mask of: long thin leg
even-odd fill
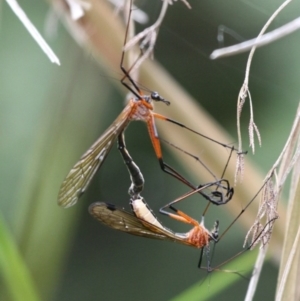
[[[221,145],[230,148],[226,144],[220,143],[217,141],[199,133],[184,125],[180,123],[166,117],[162,115],[151,112],[151,117],[147,123],[149,134],[157,157],[159,161],[160,166],[163,171],[178,179],[186,185],[193,189],[198,189],[196,187],[173,168],[163,161],[160,143],[157,132],[154,118],[165,120],[177,125],[201,136]],[[146,98],[130,75],[130,71],[134,65],[127,71],[123,66],[125,54],[123,49],[121,58],[120,67],[124,75],[120,82],[126,87],[140,100],[145,100]],[[200,191],[203,197],[214,204],[219,205],[227,203],[231,199],[234,192],[232,188],[228,187],[228,190],[224,192],[216,191],[213,192],[209,195],[204,192]],[[158,93],[152,92],[151,95],[151,99],[155,101],[162,101],[167,104],[169,104],[169,102],[165,100]],[[129,21],[128,21],[125,34],[124,45],[126,44],[129,27]],[[129,17],[130,21],[132,11],[130,8]],[[130,84],[124,81],[128,79],[132,86],[128,85]]]
[[[118,137],[118,148],[123,158],[124,162],[127,167],[128,171],[130,175],[131,183],[131,185],[129,189],[129,193],[131,197],[135,197],[139,195],[142,191],[144,187],[144,178],[139,168],[135,163],[126,148],[124,137],[124,132],[122,132]]]
[[[176,203],[197,192],[197,189],[196,191],[192,191],[177,199],[169,204],[165,206],[160,209],[160,213],[166,215],[175,220],[190,224],[196,227],[199,226],[199,222],[195,220],[180,210],[176,209],[172,204]],[[198,268],[201,268],[202,259],[203,257],[203,252],[205,248],[205,252],[207,259],[207,269],[210,270],[211,268],[210,261],[211,263],[210,248],[209,244],[201,248],[200,256],[199,259],[198,264]],[[210,232],[209,235],[211,240],[214,241],[214,245],[215,247],[215,243],[218,241],[219,229],[219,222],[220,221],[216,220],[213,228]],[[175,214],[167,211],[163,210],[167,206],[172,210],[176,213]],[[204,224],[204,216],[202,216],[202,219],[201,224]]]
[[[129,193],[132,197],[136,198],[142,192],[144,185],[144,179],[142,174],[139,168],[135,163],[129,153],[126,147],[124,136],[124,131],[118,137],[118,148],[123,158],[124,162],[127,167],[131,180],[131,185],[129,189]],[[160,212],[171,217],[176,220],[196,226],[198,225],[198,222],[183,212],[179,210],[172,206],[174,204],[188,197],[209,187],[216,185],[215,182],[211,184],[207,184],[203,186],[191,191],[187,193],[161,208]],[[162,210],[167,207],[171,208],[177,214],[173,214],[164,210]]]
[[[216,205],[223,205],[229,202],[232,198],[234,191],[234,189],[230,187],[229,183],[226,179],[222,179],[214,182],[208,183],[211,185],[209,186],[216,185],[217,185],[217,188],[208,194],[201,190],[198,190],[199,193],[207,200],[212,203]],[[197,187],[193,185],[187,180],[180,175],[177,171],[167,164],[161,159],[160,158],[159,161],[162,170],[168,174],[176,178],[188,186],[196,191],[197,192]],[[206,184],[198,186],[198,187],[202,188],[206,188]],[[225,193],[220,191],[220,188],[224,189]],[[226,183],[224,184],[226,185],[221,185],[222,182]]]
[[[169,212],[164,209],[169,208],[174,211],[178,214],[179,210],[176,209],[173,205],[179,202],[196,193],[199,193],[204,190],[211,187],[217,185],[215,186],[220,187],[219,185],[221,181],[225,181],[228,182],[226,180],[222,180],[215,183],[212,183],[206,184],[194,190],[188,192],[182,196],[176,199],[160,208],[160,210],[159,210],[161,214],[166,215],[172,218],[177,219],[174,215],[176,215]],[[180,216],[182,215],[180,214],[179,214]]]
[[[238,149],[235,148],[227,144],[220,142],[205,135],[199,132],[198,132],[191,128],[181,123],[167,117],[163,115],[157,113],[153,113],[153,115],[155,118],[170,122],[191,132],[204,138],[222,146],[229,149],[232,149],[239,153]],[[248,152],[246,151],[241,154],[245,154]]]
[[[276,216],[269,220],[268,221],[260,230],[255,236],[255,237],[249,245],[243,250],[239,252],[233,256],[217,266],[213,268],[208,269],[204,267],[201,267],[201,269],[207,269],[209,273],[210,272],[215,270],[219,270],[222,266],[236,258],[245,252],[252,249],[264,235],[266,230],[269,226],[273,224],[278,217]],[[246,210],[253,202],[268,182],[272,176],[271,174],[270,177],[266,179],[263,185],[262,186],[253,197],[240,212],[234,219],[226,228],[219,237],[215,240],[215,244],[221,241],[230,229]],[[243,277],[243,275],[236,273],[237,274]]]
[[[261,235],[263,235],[264,231],[266,228],[267,227],[277,219],[277,216],[269,221],[268,222],[263,228],[257,236],[255,240],[246,248],[220,264],[217,266],[213,268],[208,269],[204,267],[199,267],[202,269],[204,269],[208,271],[209,272],[220,270],[222,271],[220,268],[224,265],[230,262],[241,255],[242,254],[248,251],[256,244],[257,240],[259,240]],[[244,277],[243,275],[237,272],[234,272],[237,274],[243,277]],[[218,241],[220,241],[219,239]]]
[[[266,179],[264,184],[262,186],[257,192],[254,196],[241,211],[236,217],[223,232],[220,236],[219,239],[220,240],[228,231],[232,226],[241,216],[252,203],[263,189],[269,180],[272,176],[272,175],[267,179]]]
[[[138,87],[133,79],[131,78],[130,73],[130,72],[136,63],[138,61],[139,57],[137,59],[128,71],[127,71],[123,65],[125,56],[125,52],[124,49],[123,49],[120,63],[120,68],[124,74],[124,75],[121,80],[122,85],[123,85],[130,91],[139,99],[142,100],[142,97],[140,89]],[[124,41],[123,46],[123,48],[126,44],[128,35],[130,22],[132,10],[132,1],[130,1],[130,10],[128,16],[128,20],[126,28]],[[125,81],[127,78],[133,86],[133,88],[127,83]]]
[[[168,174],[169,174],[191,188],[195,190],[199,188],[194,185],[185,178],[173,168],[171,166],[164,162],[162,155],[161,147],[160,142],[157,131],[154,118],[157,114],[153,114],[152,118],[148,120],[147,125],[148,130],[152,143],[156,156],[158,159],[161,169]],[[225,192],[217,191],[219,190],[214,191],[209,195],[201,189],[197,191],[206,199],[216,205],[221,205],[225,204],[230,201],[233,195],[234,191],[230,186],[228,180],[216,180],[216,181],[208,184],[216,184],[216,183],[220,184],[225,183],[225,187],[221,185],[219,186],[225,190]]]
[[[143,190],[144,180],[143,176],[138,166],[134,162],[127,149],[126,148],[123,131],[118,137],[118,148],[121,154],[129,172],[132,184],[129,190],[131,197],[131,203],[133,211],[137,217],[141,218],[159,228],[169,231],[160,223],[155,215],[147,204],[139,194]],[[207,184],[202,187],[200,187],[196,190],[192,190],[181,197],[170,203],[169,206],[175,213],[171,213],[166,211],[161,210],[162,213],[176,220],[193,226],[192,230],[197,229],[202,226],[203,220],[201,224],[197,221],[182,211],[178,210],[171,205],[186,198],[187,197],[216,184]],[[210,265],[209,244],[204,247],[201,247],[201,251],[200,256],[198,263],[198,267],[201,267],[203,252],[205,247],[205,253],[207,257],[207,269],[211,269]],[[209,233],[208,231],[207,234],[211,239],[215,241],[218,237],[219,226],[219,222],[216,220],[213,230]],[[139,202],[134,206],[133,203],[135,202]],[[143,216],[140,214],[143,213]]]

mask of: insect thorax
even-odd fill
[[[150,118],[153,107],[151,103],[151,100],[149,96],[145,96],[144,95],[143,100],[135,99],[133,103],[132,113],[130,117],[131,120],[139,120],[146,121]]]
[[[195,246],[195,247],[200,248],[204,247],[209,245],[209,241],[210,239],[209,235],[207,231],[203,226],[200,225],[195,227],[188,233],[188,242]]]

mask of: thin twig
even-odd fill
[[[136,63],[133,70],[138,69],[143,62],[149,57],[153,56],[153,51],[157,38],[159,29],[163,21],[167,11],[168,6],[173,4],[173,0],[163,0],[162,8],[158,17],[155,23],[138,34],[128,41],[124,47],[124,50],[127,51],[140,42],[140,48],[143,54]],[[188,8],[192,8],[186,0],[185,0],[181,0]]]
[[[6,0],[7,4],[8,4],[19,19],[40,47],[45,53],[48,57],[52,63],[57,63],[55,64],[60,65],[60,62],[58,58],[47,43],[27,16],[16,0]]]
[[[255,149],[254,136],[254,132],[256,133],[261,146],[261,141],[259,131],[254,121],[254,117],[252,101],[249,89],[249,81],[250,69],[255,50],[256,50],[257,46],[253,46],[250,52],[247,63],[245,75],[244,82],[241,88],[238,96],[237,107],[237,128],[239,145],[239,149],[241,152],[242,148],[241,132],[240,125],[240,121],[239,121],[241,114],[243,106],[245,102],[247,96],[249,97],[250,109],[250,116],[249,131],[250,145],[254,154]],[[260,32],[256,39],[256,40],[260,40],[263,35],[271,23],[278,15],[292,0],[286,0],[273,14],[266,23]]]
[[[228,56],[236,55],[247,51],[254,47],[258,48],[272,43],[300,29],[300,16],[292,21],[274,30],[263,35],[259,38],[255,38],[235,45],[214,50],[209,57],[212,59],[217,59]]]
[[[169,3],[169,1],[165,0],[163,2],[163,4],[159,16],[155,23],[138,34],[128,41],[124,47],[124,51],[127,51],[137,44],[141,41],[141,49],[144,50],[148,44],[147,50],[143,51],[143,55],[140,57],[135,66],[134,69],[138,69],[144,60],[150,56],[152,54],[157,37],[158,30],[165,17],[166,13]]]
[[[295,145],[295,137],[299,137],[300,129],[300,106],[299,104],[296,115],[291,131],[284,147],[278,158],[270,170],[266,178],[276,170],[274,169],[277,169],[279,165],[282,161],[285,154],[289,151],[291,144]],[[280,176],[280,178],[279,182],[282,183],[281,178],[282,180],[282,176]],[[286,174],[287,173],[283,172],[280,174]],[[296,154],[296,156],[298,152],[297,150]],[[285,176],[286,179],[286,175]]]
[[[284,147],[278,158],[265,179],[266,184],[263,191],[257,217],[253,225],[247,234],[245,241],[247,240],[249,235],[252,233],[252,243],[254,247],[260,241],[262,245],[261,249],[264,249],[268,243],[273,229],[274,223],[278,216],[277,212],[277,208],[283,185],[289,173],[298,161],[300,150],[299,152],[300,122],[300,105],[299,107],[290,134]],[[255,278],[253,283],[250,283],[249,292],[246,297],[246,300],[252,300],[255,291],[258,278],[261,271],[261,266],[258,270],[255,266]],[[275,175],[276,180],[274,185],[271,181],[272,175]],[[280,171],[277,175],[277,169],[280,163]],[[265,218],[265,227],[263,224],[262,219]],[[258,238],[257,233],[260,233]]]
[[[290,251],[289,257],[285,265],[285,266],[279,286],[275,300],[278,301],[282,300],[282,298],[286,283],[288,276],[290,272],[291,267],[293,263],[295,255],[299,245],[300,239],[300,226],[299,226],[295,240],[292,248]]]
[[[259,250],[259,253],[255,263],[254,267],[246,295],[244,300],[246,301],[250,301],[253,300],[253,299],[256,289],[261,272],[266,254],[267,252],[267,245]]]

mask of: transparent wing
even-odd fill
[[[175,233],[170,230],[166,228],[165,230],[157,227],[154,225],[137,217],[133,214],[128,212],[123,209],[119,208],[112,204],[98,202],[100,203],[92,203],[89,208],[89,211],[92,216],[105,225],[111,228],[128,233],[129,234],[144,237],[155,239],[164,240],[168,240],[179,243],[194,247],[193,245],[188,242],[185,238],[186,234],[180,233]]]
[[[58,204],[61,206],[66,208],[76,204],[79,198],[85,191],[96,172],[104,161],[117,137],[125,128],[129,122],[128,118],[131,111],[131,106],[129,105],[126,107],[112,124],[103,134],[88,150],[75,165],[70,171],[61,185],[58,197]]]
[[[142,224],[141,220],[131,213],[128,212],[123,209],[119,208],[114,205],[106,203],[94,203],[90,205],[89,210],[90,214],[99,221],[108,227],[134,235],[139,236],[156,239],[167,240],[172,240],[168,232],[164,232],[163,230],[151,225],[151,230],[144,225],[148,223],[144,221]]]

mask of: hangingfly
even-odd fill
[[[117,118],[98,140],[94,143],[74,166],[69,173],[63,182],[59,191],[58,204],[64,207],[69,207],[75,204],[80,196],[84,193],[87,187],[94,175],[106,158],[117,137],[126,127],[131,120],[142,120],[148,123],[148,127],[154,127],[152,112],[153,107],[151,103],[152,98],[144,95],[142,99],[132,98],[128,104]],[[168,102],[158,96],[155,100],[158,101]]]
[[[96,172],[104,162],[118,135],[123,132],[132,120],[140,120],[146,123],[151,141],[157,158],[162,170],[176,178],[192,189],[198,189],[173,168],[163,161],[161,146],[155,122],[155,118],[170,122],[195,134],[210,140],[215,143],[227,148],[232,149],[231,147],[208,137],[176,121],[154,112],[152,102],[162,102],[167,105],[171,104],[156,92],[152,92],[149,96],[144,94],[131,77],[129,73],[133,66],[128,71],[123,67],[124,59],[124,50],[122,52],[120,67],[124,75],[120,82],[134,95],[118,117],[91,147],[84,153],[80,159],[69,172],[62,184],[59,191],[58,200],[59,205],[66,208],[76,204],[80,196],[84,193]],[[225,204],[232,198],[233,190],[228,184],[227,190],[224,194],[218,193],[212,198],[201,191],[199,191],[207,200],[217,205]],[[127,23],[124,44],[126,44],[129,22]]]
[[[215,221],[214,228],[210,231],[204,227],[204,216],[200,223],[181,211],[176,209],[173,204],[179,202],[189,196],[212,186],[217,185],[220,183],[207,184],[197,189],[190,192],[161,208],[160,212],[178,221],[192,225],[192,229],[186,233],[176,233],[164,226],[157,218],[151,209],[145,201],[140,195],[144,186],[144,179],[140,170],[131,157],[126,147],[123,133],[118,136],[118,147],[124,162],[130,174],[131,184],[129,191],[131,198],[130,203],[133,213],[130,213],[109,203],[92,203],[89,207],[90,214],[103,224],[114,229],[133,235],[163,240],[168,240],[176,242],[201,249],[201,253],[199,263],[199,268],[201,264],[203,247],[209,248],[210,241],[218,242],[219,221]],[[174,211],[173,213],[163,210],[168,207]]]
[[[92,203],[89,207],[89,213],[100,222],[109,227],[132,235],[162,240],[167,240],[183,244],[189,246],[201,249],[198,267],[209,271],[218,270],[226,263],[232,260],[248,250],[252,249],[259,241],[265,242],[270,236],[271,230],[277,216],[273,217],[266,222],[265,226],[260,227],[254,234],[250,245],[245,249],[239,252],[224,262],[213,268],[210,265],[209,246],[211,241],[215,243],[219,242],[236,222],[250,205],[265,186],[265,183],[235,218],[219,236],[219,220],[215,221],[213,229],[210,232],[204,225],[204,216],[209,206],[203,211],[201,223],[197,221],[188,215],[174,207],[175,204],[200,191],[213,186],[217,186],[216,190],[221,187],[219,182],[211,183],[203,185],[195,190],[189,192],[162,207],[159,212],[181,222],[192,225],[192,229],[185,233],[177,233],[164,226],[157,218],[151,209],[140,194],[144,186],[144,178],[139,168],[135,163],[126,148],[123,133],[118,138],[118,147],[124,162],[129,172],[131,183],[129,193],[131,197],[130,204],[132,209],[131,213],[112,204],[100,202]],[[201,267],[203,251],[206,247],[207,267]],[[174,213],[164,210],[167,208],[171,209]]]
[[[188,233],[176,233],[162,225],[156,218],[151,210],[142,199],[138,199],[131,201],[136,203],[135,206],[139,206],[142,209],[145,219],[128,212],[111,204],[105,203],[94,203],[90,205],[89,210],[90,214],[103,224],[107,226],[133,235],[156,239],[163,240],[168,240],[198,248],[208,247],[210,240],[216,241],[218,237],[218,222],[215,223],[215,228],[211,231],[207,230],[202,222],[200,223],[181,212],[179,212],[179,217],[181,217],[183,221],[194,226]]]

